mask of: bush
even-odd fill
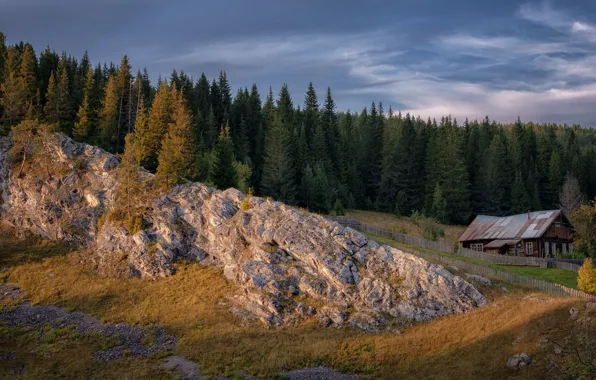
[[[587,258],[582,266],[579,271],[578,276],[578,288],[583,291],[590,294],[596,295],[596,268],[593,264],[592,259]]]
[[[345,216],[345,210],[341,200],[337,199],[336,200],[333,208],[336,216]]]
[[[129,217],[126,222],[126,227],[130,234],[133,235],[145,229],[145,222],[142,216],[136,215]]]
[[[248,191],[243,200],[240,207],[242,211],[247,211],[249,208],[250,210],[250,204],[249,202],[250,200],[253,196],[252,188],[248,188]]]
[[[437,241],[440,237],[444,237],[445,235],[443,228],[439,227],[436,223],[432,222],[427,222],[424,224],[423,237],[423,238],[433,241]]]

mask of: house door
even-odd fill
[[[534,254],[534,249],[533,242],[527,242],[526,245],[526,256],[533,256]]]

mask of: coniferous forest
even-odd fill
[[[8,133],[25,120],[36,120],[80,141],[97,145],[126,159],[132,157],[169,187],[188,179],[204,182],[221,189],[234,187],[323,213],[350,208],[372,209],[406,215],[417,211],[447,223],[468,223],[474,214],[500,215],[561,207],[562,197],[590,199],[596,197],[596,130],[573,125],[539,124],[518,120],[512,124],[503,124],[486,118],[482,120],[456,120],[448,115],[436,120],[398,112],[380,102],[373,102],[357,112],[337,110],[331,89],[316,92],[312,83],[291,93],[289,88],[239,88],[235,94],[224,70],[217,78],[192,78],[183,71],[173,70],[170,76],[151,83],[148,70],[134,72],[125,55],[119,63],[93,64],[86,53],[81,59],[48,48],[38,54],[25,42],[8,47],[4,35],[0,34],[0,123],[2,135]]]

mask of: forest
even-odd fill
[[[175,68],[169,78],[160,78],[152,84],[147,69],[134,72],[126,55],[119,63],[92,64],[87,53],[79,58],[47,48],[37,55],[32,45],[24,42],[8,46],[5,36],[0,32],[0,134],[23,133],[34,128],[26,121],[35,121],[80,141],[97,145],[143,166],[169,187],[187,180],[200,181],[221,189],[233,187],[322,213],[334,212],[341,214],[344,208],[372,209],[404,215],[423,214],[446,223],[466,224],[477,214],[498,215],[573,206],[596,197],[596,130],[575,125],[540,124],[518,120],[513,123],[500,123],[493,120],[457,120],[447,114],[438,120],[397,112],[377,101],[357,111],[338,111],[330,88],[318,93],[312,83],[306,85],[306,94],[292,97],[287,84],[280,89],[239,88],[234,95],[225,71],[210,80],[204,73],[197,79]]]

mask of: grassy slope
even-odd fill
[[[434,254],[449,257],[455,259],[504,271],[531,277],[548,282],[557,283],[573,289],[577,289],[577,273],[563,269],[551,268],[525,267],[497,265],[457,255],[445,253],[399,243],[387,238],[381,237],[375,235],[365,234],[370,238],[382,243],[399,248],[409,248],[421,250]]]
[[[355,219],[359,221],[379,228],[406,233],[413,236],[422,237],[423,233],[423,228],[415,221],[406,217],[398,217],[392,214],[379,212],[358,210],[348,210],[345,217]],[[441,224],[439,225],[445,232],[445,236],[439,240],[441,240],[451,244],[455,243],[466,228],[465,226],[445,225]]]
[[[567,310],[571,305],[579,307],[581,303],[568,299],[547,299],[541,295],[514,289],[509,294],[491,293],[492,305],[463,315],[452,316],[414,327],[400,335],[392,334],[367,335],[353,330],[321,328],[312,320],[295,327],[280,329],[267,329],[260,326],[242,326],[228,310],[228,296],[233,294],[234,286],[225,281],[218,269],[200,267],[195,264],[179,264],[177,275],[161,280],[103,278],[85,264],[86,253],[54,254],[62,249],[52,245],[38,244],[30,251],[25,244],[4,240],[0,250],[0,266],[10,263],[12,269],[0,275],[0,280],[19,286],[34,303],[59,305],[71,310],[87,312],[107,322],[124,322],[144,325],[156,323],[163,324],[180,339],[176,353],[200,363],[203,373],[214,375],[243,369],[260,376],[273,376],[284,370],[324,364],[339,370],[373,374],[375,378],[425,379],[482,378],[489,379],[514,378],[541,378],[552,355],[552,348],[537,343],[546,334],[557,340],[569,335],[574,325],[569,319]],[[1,352],[17,352],[17,361],[0,363],[0,378],[10,373],[8,367],[24,363],[38,374],[67,374],[66,369],[73,368],[72,378],[84,378],[97,369],[100,378],[122,378],[123,373],[140,370],[140,377],[164,377],[163,371],[151,372],[155,361],[129,359],[106,365],[97,364],[90,359],[96,343],[69,336],[72,344],[52,348],[55,352],[47,356],[30,333],[3,326],[0,330]],[[535,365],[517,372],[505,367],[508,356],[524,351],[535,357]],[[524,337],[522,342],[513,347],[512,342],[519,336]],[[21,252],[21,259],[16,261],[12,252]]]

